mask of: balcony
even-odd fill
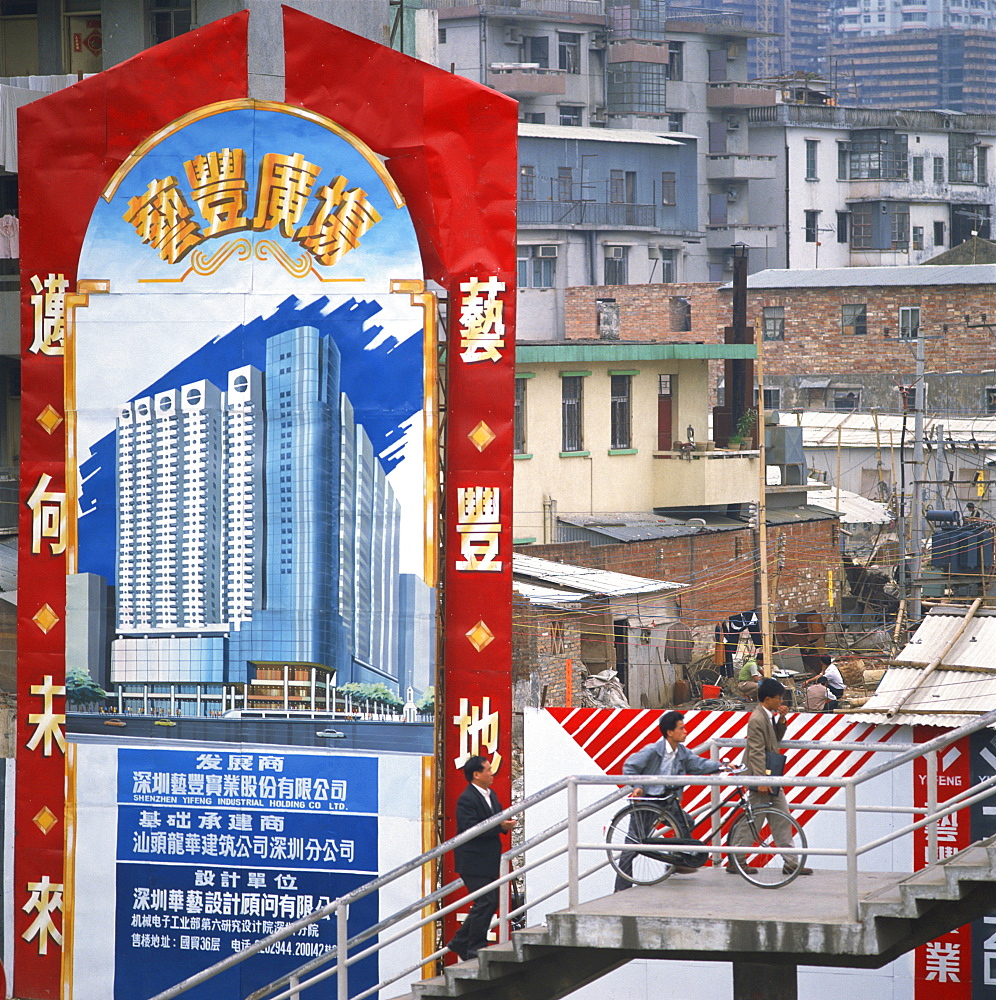
[[[494,63],[489,67],[488,78],[489,86],[505,95],[520,98],[564,95],[566,91],[566,70],[541,68],[538,64],[522,63]]]
[[[520,227],[547,225],[562,228],[568,227],[589,228],[600,226],[656,229],[656,205],[604,203],[589,201],[520,201],[518,203],[518,223]]]
[[[726,181],[772,179],[776,174],[776,157],[772,155],[743,155],[726,153],[728,154],[709,154],[706,158],[706,179],[714,181]]]
[[[627,40],[619,42],[614,41],[608,46],[607,59],[608,64],[621,63],[644,63],[666,65],[670,59],[667,44],[647,42],[639,40]]]
[[[776,103],[776,94],[774,90],[742,84],[727,82],[709,84],[706,96],[707,108],[724,109],[773,107]]]
[[[737,503],[757,497],[759,478],[759,451],[701,451],[695,450],[689,460],[673,452],[655,452],[652,474],[655,507],[677,507]]]
[[[746,224],[727,223],[727,224],[706,225],[706,245],[709,250],[722,250],[729,249],[736,244],[743,244],[751,248],[763,248],[775,245],[776,226],[757,226]]]

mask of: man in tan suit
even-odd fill
[[[767,763],[767,753],[777,753],[786,728],[787,707],[783,704],[784,686],[775,678],[764,678],[758,686],[757,693],[759,704],[752,712],[748,724],[744,762],[746,776],[764,776],[771,773]],[[748,792],[749,800],[754,808],[768,811],[769,824],[776,846],[793,847],[791,824],[772,813],[788,813],[787,801],[782,789],[770,786],[761,786]],[[783,871],[788,875],[798,862],[794,856],[783,856]],[[812,875],[812,869],[802,866],[798,875]],[[748,846],[745,838],[740,836],[734,846]],[[757,869],[744,865],[744,870],[749,874],[755,874]],[[736,869],[728,863],[726,871],[730,874],[736,874]],[[743,834],[750,834],[744,827]]]

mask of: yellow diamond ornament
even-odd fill
[[[60,621],[59,617],[46,602],[33,617],[32,619],[42,632],[46,634]]]
[[[496,436],[495,432],[482,420],[475,427],[467,436],[480,453],[482,452],[492,443]]]
[[[63,421],[63,417],[49,404],[37,415],[36,420],[48,434],[52,434]]]
[[[466,633],[467,638],[479,653],[494,640],[495,636],[488,627],[482,620],[477,623],[473,628]]]
[[[33,821],[43,834],[47,835],[50,831],[58,822],[58,817],[46,805],[33,817]]]

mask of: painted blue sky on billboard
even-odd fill
[[[80,476],[79,569],[114,581],[114,534],[117,497],[114,462],[115,418],[122,403],[204,377],[223,389],[228,372],[247,363],[264,371],[266,338],[292,327],[308,325],[334,340],[341,354],[341,385],[387,474],[402,509],[402,564],[407,571],[420,572],[424,530],[424,495],[422,314],[404,294],[390,294],[390,280],[421,278],[421,259],[407,209],[398,206],[374,165],[356,148],[317,121],[276,110],[236,108],[192,122],[152,147],[123,178],[110,202],[98,202],[84,244],[78,278],[110,281],[110,295],[91,294],[89,307],[78,312],[76,441]],[[130,199],[142,195],[153,181],[172,178],[194,206],[183,164],[195,156],[225,149],[245,150],[246,217],[252,217],[265,154],[299,155],[321,169],[301,220],[311,219],[318,189],[344,176],[350,189],[361,188],[380,217],[333,267],[314,262],[312,273],[297,277],[269,252],[233,254],[214,273],[190,273],[191,253],[171,266],[124,219]],[[287,259],[306,260],[301,247],[276,226],[255,231],[245,229],[202,241],[197,250],[212,256],[232,240],[281,246]]]

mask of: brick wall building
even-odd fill
[[[712,648],[714,626],[731,615],[755,606],[754,533],[748,528],[739,529],[703,532],[687,536],[593,546],[583,541],[530,546],[522,551],[550,560],[677,582],[688,586],[679,596],[680,617],[696,637],[696,656]],[[802,612],[817,612],[828,618],[831,613],[828,598],[828,575],[831,571],[835,589],[843,579],[838,523],[835,518],[804,520],[801,512],[797,521],[768,525],[769,591],[773,618],[794,618]],[[527,638],[525,629],[516,628],[516,643]]]
[[[764,368],[770,408],[881,408],[894,411],[901,409],[895,378],[911,381],[914,364],[912,345],[918,327],[924,332],[928,411],[972,415],[996,410],[996,264],[953,266],[933,265],[761,271],[748,278],[748,326],[764,332]],[[732,292],[728,285],[690,284],[583,287],[567,290],[565,335],[570,339],[611,339],[719,343],[732,320]],[[716,392],[722,371],[715,365],[710,387]]]

